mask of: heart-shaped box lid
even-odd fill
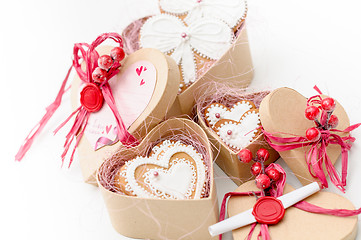
[[[295,207],[291,207],[286,209],[284,217],[278,224],[268,226],[269,233],[272,239],[277,240],[287,239],[298,240],[311,239],[328,240],[352,240],[356,238],[357,230],[357,216],[347,217],[340,217],[323,214],[310,213],[299,209]],[[353,204],[347,199],[335,193],[325,192],[321,191],[305,199],[308,202],[317,206],[329,209],[346,209],[355,210]],[[233,197],[229,200],[227,209],[229,218],[230,217],[249,209],[253,207],[256,202],[256,197],[252,195],[251,196]],[[246,239],[250,231],[251,225],[249,225],[232,231],[234,240],[241,240]],[[240,192],[259,191],[254,181],[249,181],[237,188],[234,192]],[[260,224],[257,224],[251,239],[256,240],[260,229]],[[290,185],[286,184],[284,194],[294,190]]]
[[[178,89],[179,79],[179,70],[174,60],[155,49],[141,49],[131,54],[124,59],[119,73],[109,80],[117,107],[130,133],[140,140],[144,137],[147,132],[155,126],[167,116],[167,112],[175,100]],[[82,173],[84,178],[87,183],[96,184],[95,173],[105,158],[122,146],[120,142],[111,143],[98,149],[96,145],[99,143],[100,139],[113,140],[111,135],[115,136],[115,120],[108,106],[103,105],[102,109],[98,112],[92,114],[89,119],[89,123],[84,136],[79,143],[78,150]],[[72,87],[72,105],[75,110],[79,105],[80,79],[76,75]],[[99,47],[98,51],[100,55],[105,54],[110,52],[111,47]]]
[[[125,236],[134,238],[163,239],[211,239],[207,227],[217,222],[218,218],[218,208],[216,192],[213,176],[213,165],[211,148],[207,137],[203,130],[194,122],[186,119],[180,119],[174,118],[161,123],[151,130],[140,144],[134,148],[124,149],[116,153],[106,160],[99,169],[97,176],[98,183],[110,216],[112,224],[116,231]],[[124,158],[129,160],[143,154],[147,154],[148,147],[153,145],[162,138],[173,137],[179,134],[186,134],[197,141],[205,147],[206,151],[209,155],[206,164],[208,166],[210,186],[208,197],[199,199],[177,200],[153,199],[136,197],[119,194],[111,190],[112,186],[108,184],[112,178],[108,172],[116,172],[124,162]]]
[[[265,97],[261,103],[259,111],[260,111],[261,123],[265,131],[279,137],[304,136],[308,128],[315,127],[315,123],[305,118],[305,111],[307,104],[307,99],[295,90],[283,87],[275,90]],[[291,150],[278,152],[293,172],[303,185],[307,185],[311,182],[316,181],[309,172],[305,157],[311,146],[306,146]],[[336,101],[336,107],[333,114],[337,116],[339,120],[337,128],[343,130],[350,126],[349,119],[343,107]],[[339,145],[331,144],[327,146],[327,153],[333,165],[337,160],[341,153],[341,148]],[[335,133],[345,137],[346,133]],[[327,175],[327,171],[324,168],[324,171]]]

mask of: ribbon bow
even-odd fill
[[[348,134],[344,138],[335,133],[348,133],[359,127],[361,123],[350,126],[343,130],[320,128],[327,125],[327,113],[323,112],[320,123],[319,130],[321,134],[320,138],[314,141],[310,141],[306,137],[302,136],[285,137],[285,138],[276,136],[263,130],[264,136],[267,142],[278,152],[285,151],[307,146],[311,147],[305,154],[305,156],[309,171],[312,176],[320,180],[322,187],[327,188],[328,184],[323,168],[324,165],[332,183],[343,192],[345,192],[347,174],[348,156],[348,152],[351,148],[352,144],[350,144],[356,140]],[[341,147],[342,161],[341,177],[339,175],[327,154],[327,147],[331,144],[338,145]],[[321,103],[322,98],[319,94],[308,99],[307,105]],[[322,94],[320,90],[315,86],[316,91]]]
[[[355,210],[339,209],[326,209],[304,201],[300,201],[292,206],[301,210],[306,211],[312,213],[324,214],[336,216],[341,217],[355,216],[361,213],[361,208]],[[266,173],[268,170],[273,168],[278,170],[281,175],[280,179],[274,184],[270,190],[267,195],[269,195],[276,198],[282,196],[284,189],[286,181],[286,173],[280,165],[272,163],[265,169]],[[220,215],[219,221],[223,221],[225,218],[226,206],[227,202],[230,197],[239,196],[250,196],[254,195],[264,197],[264,191],[258,191],[256,192],[252,191],[250,192],[232,192],[226,193],[221,204]],[[272,240],[268,230],[268,224],[261,224],[260,232],[258,235],[258,239],[267,240]],[[250,231],[247,237],[247,240],[251,240],[255,228],[258,223],[252,223]],[[222,240],[222,235],[219,235],[219,240]]]
[[[196,52],[202,56],[214,60],[219,59],[230,46],[233,38],[233,32],[224,22],[214,19],[201,19],[198,21],[189,23],[187,26],[177,17],[166,14],[160,14],[149,19],[145,22],[141,30],[140,45],[144,48],[155,48],[165,53],[172,53],[171,56],[182,69],[183,78],[186,85],[193,83],[196,79],[196,74],[197,68],[196,66],[194,52]]]
[[[95,49],[98,46],[103,42],[108,39],[115,41],[121,47],[123,47],[123,41],[120,35],[116,33],[106,33],[97,37],[97,38],[92,44],[82,43],[78,43],[74,45],[73,53],[74,57],[72,66],[70,67],[54,102],[46,108],[47,112],[37,125],[34,128],[27,137],[18,152],[15,158],[18,162],[22,159],[32,144],[36,136],[39,135],[46,124],[53,114],[61,104],[62,97],[65,92],[65,87],[71,71],[74,68],[82,82],[83,82],[101,90],[100,99],[96,99],[97,95],[90,91],[86,97],[97,100],[102,104],[104,98],[105,102],[108,104],[116,119],[118,132],[117,133],[118,139],[126,146],[132,146],[138,144],[138,142],[127,130],[118,112],[108,81],[119,72],[118,68],[122,65],[118,62],[114,62],[113,66],[108,71],[106,80],[97,86],[92,76],[93,71],[98,67],[98,61],[99,55]],[[75,120],[71,129],[67,135],[64,146],[64,150],[61,156],[63,162],[68,151],[74,139],[77,138],[70,159],[69,167],[71,165],[74,156],[75,150],[79,143],[84,133],[88,119],[92,111],[82,104],[53,132],[56,133],[76,114]],[[80,60],[82,59],[85,63],[86,66],[85,71],[81,68]]]
[[[184,20],[187,24],[198,20],[203,17],[216,18],[226,22],[233,29],[241,20],[245,18],[247,10],[247,2],[244,0],[240,0],[236,1],[232,0],[185,0],[181,2],[178,0],[160,0],[159,4],[162,9],[166,12],[174,14],[181,15],[188,14]]]

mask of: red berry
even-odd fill
[[[255,176],[259,174],[261,172],[262,168],[262,164],[260,162],[256,162],[252,164],[251,169],[251,173]]]
[[[107,71],[103,69],[102,69],[99,67],[98,67],[93,71],[92,75],[92,79],[93,77],[94,82],[99,83],[101,83],[105,81],[107,76]]]
[[[123,60],[125,56],[125,53],[123,49],[119,47],[115,47],[111,50],[110,54],[111,58],[115,61],[119,62]]]
[[[238,154],[239,159],[243,162],[245,163],[249,163],[252,159],[253,155],[252,157],[252,152],[248,149],[244,148],[246,149],[242,149]]]
[[[265,174],[261,174],[257,176],[255,180],[256,182],[256,184],[258,188],[263,190],[269,188],[270,186],[270,178]]]
[[[113,59],[108,55],[104,55],[100,57],[99,56],[98,63],[99,67],[104,70],[106,70],[106,71],[112,67],[113,63]]]
[[[318,108],[314,106],[308,106],[305,111],[305,115],[307,119],[311,120],[315,120],[316,119],[320,116],[320,112],[319,108]]]
[[[260,148],[257,152],[256,154],[258,159],[259,160],[263,162],[267,161],[270,155],[268,151],[266,149],[262,148]]]
[[[328,124],[328,125],[332,128],[338,127],[337,126],[339,122],[338,117],[334,115],[331,115],[329,119]]]
[[[335,108],[336,104],[333,98],[326,98],[322,100],[321,103],[322,108],[326,111],[333,111]]]
[[[274,181],[278,181],[281,175],[279,171],[276,169],[272,168],[268,170],[267,169],[266,173],[270,179]]]
[[[319,140],[319,139],[321,135],[320,131],[316,128],[315,127],[307,129],[306,133],[306,137],[308,140],[313,142]]]

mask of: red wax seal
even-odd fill
[[[253,208],[253,212],[252,213],[258,223],[271,224],[276,224],[284,217],[285,211],[284,207],[281,201],[274,197],[266,196],[258,199]]]
[[[103,97],[102,93],[100,89],[96,84],[92,83],[88,83],[83,89],[81,93],[80,101],[83,107],[89,112],[96,112],[100,110],[103,104]]]

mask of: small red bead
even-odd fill
[[[112,67],[113,63],[113,59],[108,55],[102,55],[98,60],[98,64],[101,69],[106,70],[106,71]]]
[[[321,135],[320,130],[314,127],[312,128],[307,129],[306,133],[306,137],[308,140],[313,142],[319,140]]]
[[[256,180],[256,184],[258,188],[263,190],[269,188],[270,186],[270,182],[271,184],[270,178],[265,174],[261,174],[257,176],[255,180]]]
[[[252,152],[248,149],[244,148],[246,149],[242,149],[238,154],[239,159],[243,162],[245,163],[249,163],[252,159],[253,155],[252,157]]]
[[[251,168],[251,172],[254,176],[258,175],[261,171],[262,170],[262,166],[260,162],[256,162],[252,164]]]
[[[315,120],[316,119],[320,116],[320,112],[319,108],[318,108],[314,106],[308,106],[305,111],[305,115],[307,119],[311,120]]]
[[[334,115],[331,115],[329,119],[328,124],[330,127],[331,128],[336,128],[339,122],[338,117]]]
[[[218,118],[220,118],[220,113],[215,113],[215,117]]]
[[[227,133],[228,135],[232,135],[232,130],[228,130]]]
[[[326,111],[333,111],[335,108],[336,104],[333,98],[326,98],[322,100],[321,103],[322,108]]]
[[[93,77],[94,82],[98,83],[102,83],[102,82],[106,81],[107,73],[107,71],[103,69],[102,69],[99,67],[98,67],[93,71],[92,75],[92,79]]]
[[[110,54],[111,58],[115,61],[119,62],[123,60],[125,56],[125,53],[123,49],[119,47],[115,47],[111,50]]]
[[[273,168],[268,170],[267,169],[266,173],[270,179],[274,181],[278,181],[281,175],[279,171],[276,169]]]
[[[256,154],[258,159],[259,160],[263,162],[267,161],[270,155],[268,151],[266,149],[262,148],[260,148],[257,152]]]
[[[157,171],[154,171],[153,174],[156,178],[159,174]]]

